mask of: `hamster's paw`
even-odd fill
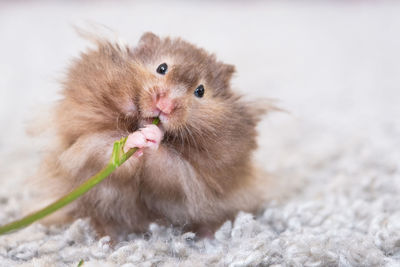
[[[147,147],[151,149],[156,150],[158,147],[163,137],[163,133],[156,125],[150,124],[152,125],[145,125],[145,127],[129,135],[126,142],[124,146],[124,151],[125,153],[130,149],[135,147],[140,148],[135,152],[134,156],[139,157],[143,154],[143,149]]]
[[[143,148],[146,147],[146,142],[147,144],[146,138],[140,131],[136,131],[128,136],[128,137],[123,148],[123,149],[125,153],[129,150],[136,147],[139,149],[133,154],[133,156],[138,157],[142,156],[143,154]]]
[[[148,147],[154,150],[157,150],[161,141],[163,137],[163,133],[161,129],[155,125],[153,124],[148,124],[150,125],[145,125],[145,127],[140,129],[140,132],[145,136],[147,143],[147,147]]]

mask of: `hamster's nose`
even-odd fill
[[[170,114],[174,109],[175,108],[175,104],[173,100],[166,96],[161,96],[157,99],[156,103],[156,107],[161,111],[166,114]]]

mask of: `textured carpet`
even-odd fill
[[[41,149],[46,140],[30,140],[23,131],[35,110],[57,98],[58,81],[70,59],[87,45],[76,36],[71,26],[86,20],[101,23],[118,31],[120,35],[134,44],[142,32],[150,30],[163,35],[181,36],[218,54],[221,59],[237,65],[238,73],[233,85],[251,98],[264,96],[280,99],[280,105],[291,113],[271,114],[260,126],[260,148],[255,158],[279,183],[280,197],[269,203],[261,214],[239,214],[234,222],[227,222],[217,231],[213,240],[195,240],[193,234],[152,225],[146,235],[129,235],[112,249],[108,244],[108,236],[97,240],[85,218],[60,228],[33,225],[19,232],[0,237],[0,266],[76,266],[82,258],[85,266],[247,266],[263,265],[290,266],[400,266],[400,37],[400,5],[395,2],[368,2],[354,1],[297,3],[225,2],[172,2],[162,8],[162,3],[109,2],[38,2],[14,3],[5,1],[0,3],[0,139],[0,224],[22,217],[22,204],[33,200],[33,194],[28,185],[37,165]]]

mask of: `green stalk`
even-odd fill
[[[137,148],[132,148],[126,153],[123,152],[123,147],[126,141],[127,137],[125,137],[114,143],[113,150],[110,162],[98,173],[87,180],[85,182],[65,196],[59,199],[55,202],[36,212],[32,213],[21,219],[10,223],[0,227],[0,235],[8,233],[19,229],[25,227],[65,206],[81,196],[106,178],[117,168],[121,165],[128,159],[136,152]],[[155,118],[152,123],[156,125],[159,123],[159,118]]]

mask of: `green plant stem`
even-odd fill
[[[27,226],[40,219],[41,219],[50,214],[65,206],[81,196],[106,178],[117,168],[121,165],[128,159],[136,152],[137,148],[133,148],[124,154],[123,147],[126,141],[127,137],[120,139],[114,143],[113,151],[110,162],[99,172],[87,180],[85,182],[65,196],[59,199],[55,202],[36,212],[32,213],[21,219],[10,223],[0,227],[0,235],[8,233],[19,229]],[[159,118],[155,118],[152,123],[156,125],[159,123]]]

